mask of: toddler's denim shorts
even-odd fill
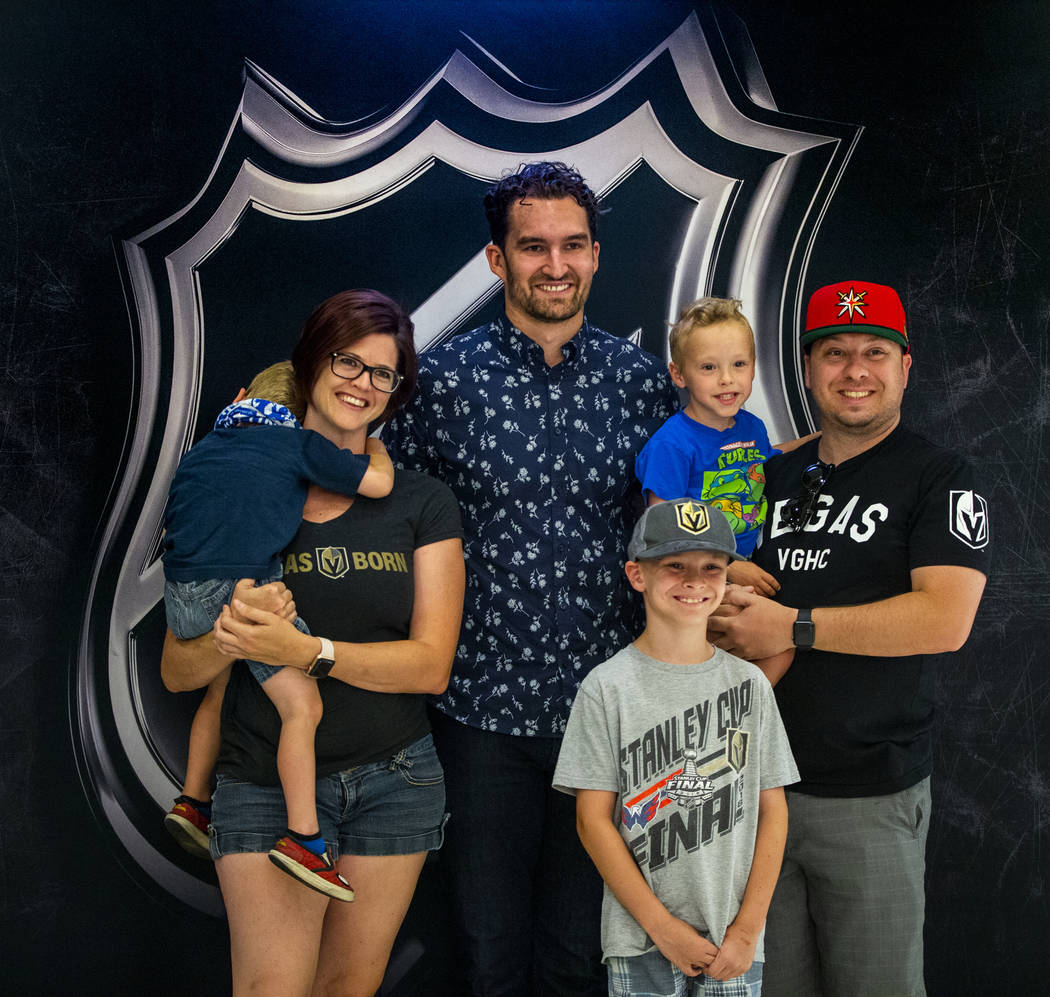
[[[223,578],[187,582],[166,580],[164,592],[165,611],[168,628],[180,639],[191,639],[209,632],[221,612],[223,606],[231,600],[238,578]],[[281,668],[248,659],[248,664],[253,677],[261,684],[278,672]],[[256,585],[260,586],[282,579],[281,571],[272,576],[256,580]],[[302,632],[309,633],[309,629],[301,618],[297,617],[293,624]]]
[[[352,768],[317,780],[316,795],[320,830],[335,860],[342,853],[377,856],[411,854],[441,848],[446,818],[443,774],[433,743],[430,733],[387,759]],[[213,860],[232,853],[268,852],[287,829],[287,812],[281,786],[259,786],[219,773],[213,799],[210,849]]]

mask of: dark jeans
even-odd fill
[[[451,814],[439,860],[453,908],[471,993],[480,997],[559,997],[563,995],[606,995],[606,975],[600,960],[601,879],[576,836],[574,798],[551,789],[551,781],[561,742],[558,738],[519,737],[487,732],[461,724],[432,709],[433,737],[445,772],[447,809]]]

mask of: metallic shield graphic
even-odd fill
[[[765,420],[774,440],[810,429],[796,344],[806,263],[817,228],[860,134],[859,127],[805,119],[778,112],[742,25],[706,7],[601,91],[582,98],[532,91],[479,49],[470,58],[457,50],[402,107],[351,125],[328,121],[255,64],[247,62],[241,100],[207,181],[190,204],[116,246],[135,342],[137,379],[126,437],[97,555],[72,680],[72,721],[84,787],[100,821],[112,828],[129,872],[144,884],[210,913],[222,913],[211,867],[186,857],[165,837],[160,821],[181,781],[193,696],[170,696],[160,685],[158,664],[164,629],[159,538],[168,485],[179,458],[253,372],[288,355],[301,323],[316,303],[343,287],[375,286],[402,301],[412,312],[421,351],[486,319],[500,306],[499,283],[486,266],[481,198],[489,182],[524,160],[557,159],[574,164],[602,197],[602,266],[587,310],[592,321],[665,356],[666,330],[684,304],[707,292],[740,297],[757,333],[758,375],[749,408]]]

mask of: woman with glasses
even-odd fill
[[[306,406],[295,390],[290,363],[272,366],[254,379],[247,394],[222,410],[212,430],[182,458],[170,487],[164,520],[163,561],[165,578],[164,599],[168,625],[175,637],[186,640],[207,634],[241,578],[253,578],[257,586],[281,579],[282,551],[298,532],[309,482],[343,494],[382,498],[390,493],[394,479],[393,466],[380,441],[369,438],[365,455],[342,449],[316,432],[301,430]],[[283,870],[338,900],[353,900],[352,890],[335,870],[319,831],[315,802],[314,739],[322,711],[318,683],[297,668],[277,668],[250,660],[247,666],[282,718],[277,754],[278,772],[288,815],[288,833],[276,841],[270,856]],[[230,668],[212,680],[191,724],[186,771],[182,792],[165,818],[165,827],[189,853],[208,859],[212,777],[220,743],[220,712]],[[244,495],[256,496],[250,517],[238,516]],[[294,625],[308,634],[307,625],[297,617]]]
[[[209,635],[185,642],[168,635],[161,669],[168,688],[179,690],[204,686],[237,658],[293,667],[316,679],[323,707],[315,742],[318,831],[335,868],[318,859],[314,869],[323,880],[334,874],[353,886],[354,903],[330,903],[325,893],[308,891],[280,872],[271,852],[275,838],[286,837],[285,808],[278,777],[279,715],[242,663],[234,664],[226,691],[211,824],[211,847],[230,925],[234,992],[372,994],[379,988],[392,945],[413,893],[427,852],[440,846],[445,816],[443,779],[430,736],[423,695],[444,691],[459,632],[464,585],[458,509],[448,488],[424,475],[398,471],[391,494],[379,499],[353,498],[311,483],[298,532],[283,552],[284,581],[259,587],[242,580]],[[344,450],[363,455],[370,430],[397,411],[414,389],[416,365],[411,322],[398,306],[376,291],[347,291],[326,301],[310,316],[292,356],[297,388],[308,401],[302,425]],[[241,515],[247,524],[262,496],[245,496]],[[313,637],[292,625],[297,608],[309,622]]]

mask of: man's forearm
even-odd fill
[[[956,598],[946,598],[944,592],[935,593],[919,589],[877,602],[859,606],[814,608],[812,616],[815,629],[815,648],[831,652],[883,656],[942,653],[958,650],[968,637],[984,585],[984,576],[973,570],[971,584],[956,587]]]
[[[954,651],[966,641],[985,585],[985,576],[974,569],[954,566],[931,566],[912,571],[912,591],[864,605],[831,607],[792,607],[736,590],[726,593],[727,613],[739,608],[738,614],[711,618],[710,628],[714,644],[750,660],[770,657],[794,646],[792,630],[799,608],[812,608],[816,649],[839,653],[886,657]]]

